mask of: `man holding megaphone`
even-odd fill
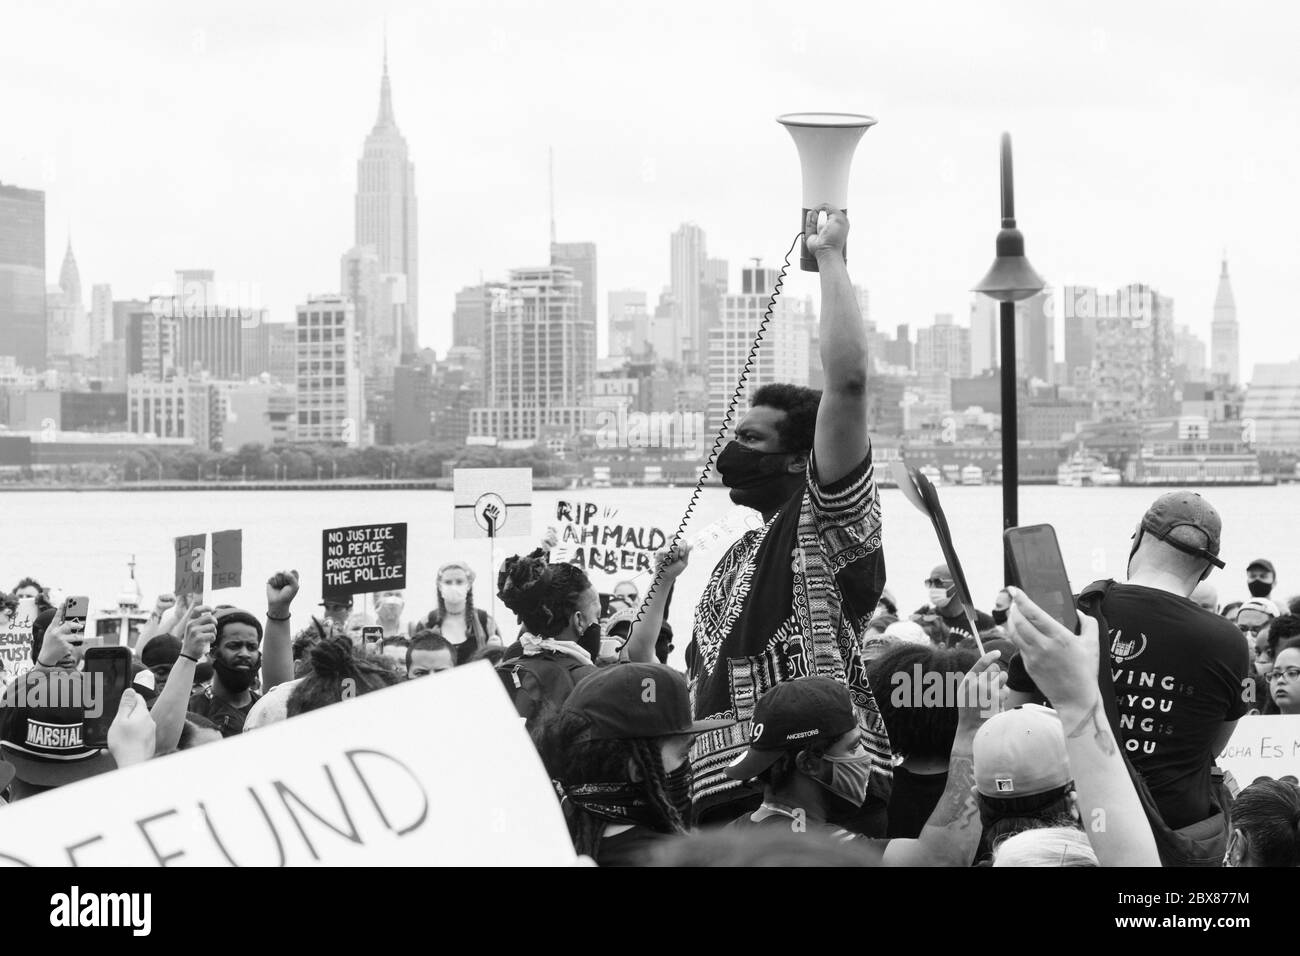
[[[858,648],[885,583],[879,501],[866,422],[868,361],[866,331],[843,256],[849,225],[844,211],[826,204],[808,210],[803,239],[818,265],[822,295],[820,341],[825,391],[786,384],[767,384],[757,390],[716,465],[733,502],[759,510],[764,526],[747,532],[720,558],[697,605],[687,657],[695,717],[730,718],[734,725],[698,735],[692,751],[695,823],[722,822],[757,808],[762,785],[730,778],[725,770],[744,755],[755,732],[753,710],[761,695],[777,683],[811,675],[829,677],[848,686],[861,730],[861,747],[837,760],[853,763],[851,776],[862,785],[852,801],[858,828],[868,830],[881,823],[891,781],[891,757],[886,731],[867,681]],[[627,649],[631,659],[647,660],[662,603],[653,595]],[[688,559],[680,555],[665,570],[667,579],[678,576]],[[863,828],[863,816],[878,817]]]

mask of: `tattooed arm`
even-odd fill
[[[982,830],[974,789],[973,745],[975,734],[985,721],[1000,709],[1004,693],[1005,676],[994,665],[1001,652],[993,651],[982,656],[967,674],[959,688],[958,710],[959,720],[950,757],[947,785],[918,839],[896,839],[889,841],[884,850],[883,863],[888,866],[970,866],[977,852]]]
[[[1094,618],[1080,615],[1080,634],[1075,636],[1035,605],[1019,589],[1012,589],[1014,605],[1009,617],[1012,639],[1020,649],[1031,677],[1052,703],[1061,720],[1083,828],[1102,866],[1161,866],[1155,840],[1120,750],[1108,724],[1097,681],[1099,654],[1098,626]]]

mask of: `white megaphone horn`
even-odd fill
[[[855,148],[866,130],[877,122],[875,118],[859,114],[811,112],[786,114],[778,117],[777,121],[786,127],[794,140],[801,161],[803,194],[800,227],[802,233],[810,211],[825,203],[846,212],[849,172]],[[818,272],[817,260],[809,254],[805,241],[801,240],[801,269],[806,271]]]

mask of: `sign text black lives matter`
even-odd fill
[[[323,594],[326,598],[404,589],[406,584],[407,523],[391,524],[356,526],[324,530],[323,535]]]

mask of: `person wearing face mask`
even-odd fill
[[[544,720],[537,736],[541,758],[562,796],[561,803],[577,853],[593,858],[598,866],[631,866],[645,863],[647,855],[667,838],[687,831],[690,807],[691,768],[687,753],[696,734],[727,726],[727,720],[692,720],[685,677],[665,665],[645,663],[622,663],[591,674],[576,685],[558,712]]]
[[[762,804],[756,811],[731,823],[735,828],[770,827],[795,833],[829,830],[837,839],[858,841],[879,852],[883,866],[970,866],[978,846],[982,830],[975,810],[973,744],[976,734],[996,705],[983,712],[973,692],[959,709],[945,789],[917,838],[872,839],[841,828],[839,824],[854,817],[866,799],[872,768],[870,756],[863,747],[857,716],[848,689],[837,681],[823,677],[805,677],[781,683],[764,694],[755,708],[750,748],[726,769],[729,776],[738,781],[757,780],[763,787]],[[991,652],[973,666],[964,682],[971,688],[983,673],[999,700],[1001,676],[992,666],[998,655]]]
[[[1261,558],[1253,561],[1247,566],[1247,585],[1250,595],[1255,598],[1268,598],[1273,590],[1276,578],[1275,566],[1269,560]]]
[[[1005,627],[1007,623],[1009,612],[1012,602],[1011,596],[1008,590],[1004,588],[998,592],[991,614],[991,618],[996,625],[1000,627]]]
[[[385,639],[408,636],[403,629],[401,619],[405,604],[403,595],[401,591],[388,591],[380,593],[376,607],[376,614],[379,625],[384,628],[384,635]]]
[[[467,663],[484,647],[490,644],[502,644],[501,637],[496,621],[486,612],[475,608],[473,598],[473,586],[476,576],[472,568],[461,562],[451,562],[439,568],[436,578],[437,585],[438,607],[429,613],[424,623],[425,627],[438,633],[455,649],[457,666]]]
[[[576,684],[594,671],[601,647],[600,596],[583,569],[568,563],[550,564],[540,549],[527,556],[512,556],[505,561],[498,576],[498,598],[521,620],[524,630],[496,670],[530,731],[561,706]]]
[[[963,639],[974,637],[957,593],[954,579],[946,565],[937,565],[924,583],[928,590],[928,604],[916,613],[920,615],[938,615],[947,629],[947,646],[954,646]],[[999,601],[1006,600],[1001,620],[981,611],[976,611],[976,623],[978,631],[982,632],[1006,621],[1006,609],[1010,604],[1009,596],[1005,590],[999,593]]]
[[[757,795],[726,774],[726,767],[748,748],[755,703],[776,682],[814,674],[837,680],[849,689],[872,770],[859,827],[882,835],[893,765],[886,731],[866,678],[860,645],[885,586],[880,504],[867,425],[868,357],[866,330],[843,256],[849,222],[843,212],[824,206],[810,212],[805,222],[805,244],[818,261],[821,290],[820,347],[824,390],[771,382],[757,389],[716,464],[732,502],[759,511],[764,524],[743,534],[718,560],[695,607],[691,644],[686,651],[695,717],[733,717],[735,726],[699,737],[692,753],[696,821],[702,824],[728,822],[756,808]],[[651,592],[623,653],[632,661],[650,661],[663,613],[666,589],[662,580]],[[680,548],[666,557],[665,576],[679,572],[688,559]]]

